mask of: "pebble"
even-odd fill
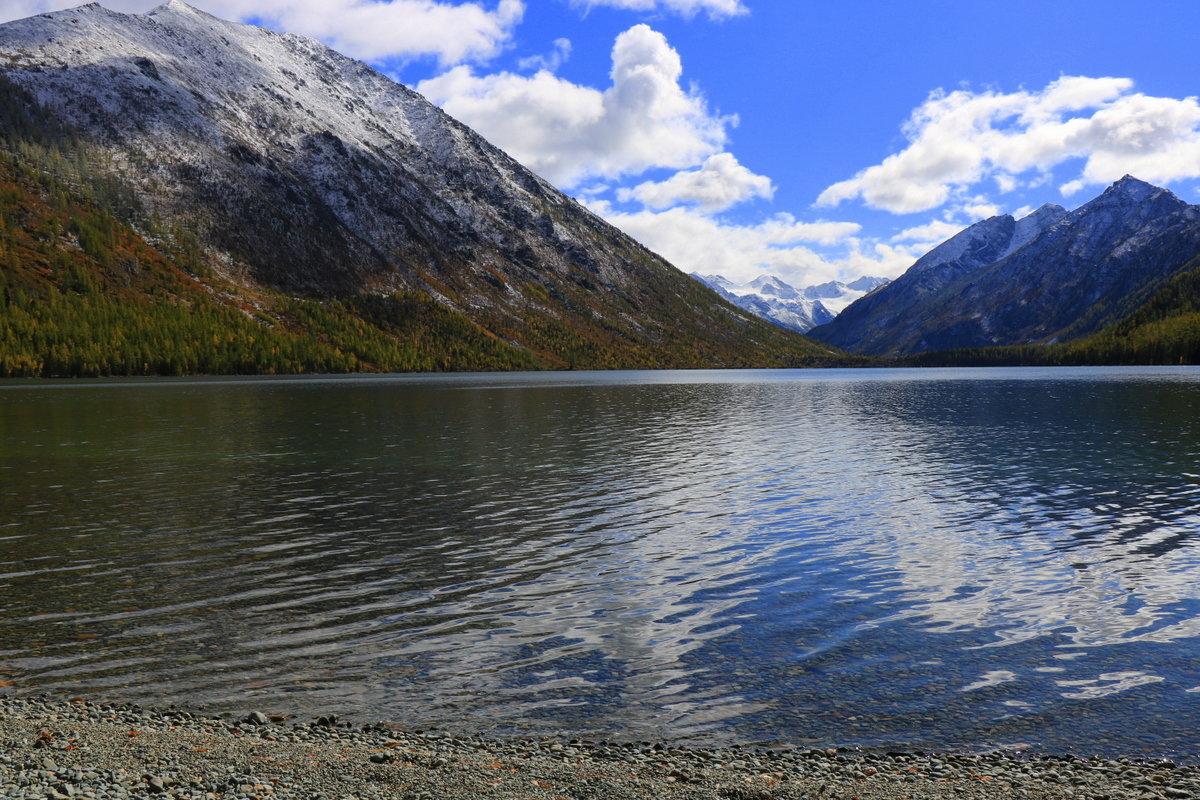
[[[710,800],[792,800],[857,797],[863,800],[1007,798],[1097,800],[1186,800],[1200,798],[1200,765],[1156,761],[1042,757],[1029,753],[852,752],[835,748],[688,748],[665,742],[616,742],[540,739],[496,739],[412,730],[381,724],[355,726],[330,715],[307,723],[261,712],[213,717],[190,711],[0,695],[0,800],[132,800],[149,797],[176,800],[441,800],[447,797],[546,800],[565,797],[587,800]]]

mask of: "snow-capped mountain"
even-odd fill
[[[525,347],[536,341],[592,365],[652,363],[709,364],[757,361],[770,349],[772,361],[826,348],[789,336],[735,310],[415,93],[367,66],[308,38],[220,20],[176,0],[143,14],[122,14],[92,4],[0,25],[0,74],[30,93],[44,109],[70,126],[103,156],[96,160],[136,194],[144,218],[186,229],[197,240],[209,267],[230,281],[319,296],[418,292],[432,297],[491,335]]]
[[[852,303],[874,290],[889,283],[891,279],[869,276],[863,276],[846,284],[840,281],[832,281],[806,287],[803,291],[804,296],[819,301],[835,316],[840,313]]]
[[[1191,206],[1167,191],[1126,175],[1093,200],[1071,212],[1049,204],[1018,221],[1005,214],[971,225],[918,260],[905,274],[848,307],[834,321],[811,331],[813,336],[855,352],[882,355],[899,355],[942,349],[1059,341],[1089,334],[1131,312],[1164,282],[1200,252],[1200,206]]]
[[[820,301],[809,298],[775,276],[763,275],[747,284],[736,284],[723,276],[692,273],[692,277],[713,289],[738,307],[769,321],[781,327],[804,333],[816,326],[832,320],[833,316]]]
[[[764,274],[745,284],[738,284],[721,275],[703,275],[692,273],[693,277],[712,288],[740,307],[776,324],[802,333],[833,320],[837,313],[854,301],[876,288],[889,283],[886,278],[863,277],[849,283],[834,281],[798,289],[787,283],[777,276]]]

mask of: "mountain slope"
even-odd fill
[[[1190,206],[1167,191],[1127,176],[1093,200],[1070,213],[1049,205],[1018,222],[1004,215],[979,222],[932,251],[893,283],[850,307],[831,324],[813,331],[814,336],[854,351],[882,355],[900,355],[936,350],[1062,341],[1092,334],[1129,314],[1200,251],[1200,207]]]
[[[1131,314],[1095,334],[1067,342],[1054,344],[976,348],[927,352],[908,357],[902,363],[914,366],[922,366],[1129,365],[1159,365],[1200,364],[1200,255],[1187,263],[1181,271],[1161,285],[1146,302]]]
[[[971,277],[1023,246],[1039,233],[1051,227],[1067,214],[1061,207],[1048,204],[1019,221],[1008,215],[996,216],[974,224],[927,253],[900,277],[850,305],[830,324],[814,329],[813,336],[855,352],[892,355],[931,349],[923,343],[930,330],[929,321],[942,312],[945,295],[965,276]]]
[[[113,180],[86,167],[88,148],[46,118],[27,111],[22,93],[0,79],[0,260],[0,377],[391,371],[451,369],[531,369],[542,365],[532,353],[495,338],[426,296],[410,293],[321,302],[288,297],[225,282],[203,268],[194,240],[150,240],[115,217],[109,209],[126,208],[131,198]]]
[[[528,351],[542,367],[782,366],[832,354],[833,349],[788,333],[737,310],[589,212],[404,86],[309,39],[221,21],[173,0],[145,15],[113,13],[95,4],[0,25],[0,72],[28,91],[52,117],[70,126],[93,148],[93,165],[117,177],[137,199],[122,221],[178,229],[195,238],[203,263],[219,280],[265,292],[316,298],[407,295],[428,297],[486,334]]]

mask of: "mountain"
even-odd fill
[[[1167,191],[1126,175],[1094,200],[1071,212],[1049,204],[1018,221],[1007,215],[989,218],[967,228],[917,261],[903,276],[851,305],[833,321],[810,332],[812,336],[858,353],[892,356],[938,350],[1065,341],[1093,334],[1133,312],[1200,251],[1200,207],[1190,206]]]
[[[832,281],[807,287],[803,291],[804,296],[814,300],[819,299],[825,307],[835,315],[839,314],[852,303],[874,290],[889,283],[889,279],[879,277],[863,276],[846,284],[840,281]]]
[[[775,276],[763,275],[747,284],[736,284],[721,275],[701,275],[693,272],[690,276],[709,287],[738,307],[781,327],[803,333],[816,326],[832,320],[833,314],[827,310],[820,300],[811,299]]]
[[[877,287],[889,283],[885,278],[863,277],[848,284],[834,281],[798,290],[777,276],[763,274],[746,284],[737,284],[720,275],[703,275],[692,273],[692,277],[708,286],[739,307],[783,327],[804,333],[815,327],[831,321],[840,310]]]
[[[121,208],[100,208],[154,249],[191,252],[187,274],[206,294],[273,330],[301,328],[315,316],[291,313],[295,301],[319,307],[349,325],[376,326],[384,336],[430,339],[450,321],[480,340],[527,355],[517,363],[546,367],[784,366],[835,354],[833,349],[771,326],[732,306],[591,213],[407,88],[311,39],[228,23],[173,0],[146,14],[120,14],[93,4],[0,25],[0,74],[19,89],[7,99],[29,98],[27,111],[63,128],[76,167],[120,186]],[[65,187],[76,181],[62,158],[46,156],[41,166],[58,171]],[[474,368],[478,362],[464,350],[441,368]],[[385,368],[361,358],[360,368]],[[18,141],[9,154],[27,151]]]
[[[1016,366],[1137,365],[1159,365],[1200,364],[1200,255],[1184,266],[1183,270],[1162,284],[1146,302],[1131,314],[1094,334],[1067,342],[1042,345],[1010,346],[934,351],[907,357],[902,363],[914,366]]]

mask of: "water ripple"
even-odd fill
[[[1200,474],[1200,378],[1193,369],[640,373],[0,385],[0,679],[15,688],[155,702],[408,719],[417,724],[641,738],[925,746],[1031,743],[1050,749],[1158,755],[1188,753],[1198,715]]]

